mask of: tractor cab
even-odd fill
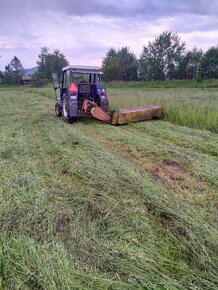
[[[53,84],[57,101],[55,108],[56,116],[62,116],[66,122],[71,123],[75,121],[79,116],[84,115],[84,113],[82,110],[85,99],[90,101],[94,103],[105,112],[109,111],[108,110],[108,100],[107,96],[106,89],[102,87],[102,77],[103,73],[101,72],[99,67],[87,66],[70,66],[72,65],[62,68],[62,77],[58,80],[57,74],[52,74],[53,80]]]

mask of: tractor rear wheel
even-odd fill
[[[66,95],[64,95],[63,98],[62,102],[63,104],[63,117],[64,121],[68,123],[72,123],[76,121],[78,119],[75,117],[71,117],[69,112],[69,108]]]
[[[55,112],[57,117],[61,117],[62,115],[62,111],[59,110],[58,103],[56,103],[55,106]]]

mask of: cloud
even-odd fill
[[[52,1],[40,0],[36,2],[30,0],[34,8],[36,9],[41,7],[53,11],[57,9],[59,10],[65,11],[66,14],[73,15],[81,16],[90,15],[99,15],[110,16],[115,17],[115,16],[123,18],[124,17],[131,17],[144,16],[149,18],[153,18],[170,16],[174,16],[180,14],[209,15],[215,15],[218,10],[218,5],[217,1],[211,1],[209,5],[207,0],[200,0],[196,1],[184,0],[183,1],[179,0],[170,1],[166,0],[133,0],[121,0],[117,1],[107,0],[84,0],[76,1],[68,0],[62,1],[56,0]]]
[[[208,4],[208,1],[202,0],[195,1],[185,0],[176,0],[172,1],[162,0],[118,0],[82,0],[78,1],[66,0],[62,1],[58,0],[23,0],[19,2],[12,0],[1,0],[0,21],[0,62],[0,68],[1,70],[11,59],[15,55],[19,57],[25,67],[35,66],[37,58],[41,47],[46,46],[51,50],[58,48],[65,54],[70,63],[94,64],[100,65],[102,58],[110,47],[119,48],[123,46],[127,46],[139,57],[144,45],[153,40],[155,36],[164,31],[171,31],[176,32],[180,35],[182,40],[186,41],[188,49],[194,46],[205,49],[209,47],[217,44],[218,34],[218,21],[216,15],[216,11],[218,11],[218,2],[214,1]]]

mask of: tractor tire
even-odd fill
[[[62,112],[60,111],[58,107],[58,103],[56,103],[55,106],[55,113],[57,117],[61,117],[62,116]]]
[[[62,113],[64,121],[68,123],[73,123],[78,119],[75,117],[70,117],[68,104],[66,95],[64,95],[63,98],[62,102],[63,106],[63,111]]]

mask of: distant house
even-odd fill
[[[24,76],[22,76],[20,80],[20,84],[25,85],[31,84],[32,82],[32,76],[26,75]]]

